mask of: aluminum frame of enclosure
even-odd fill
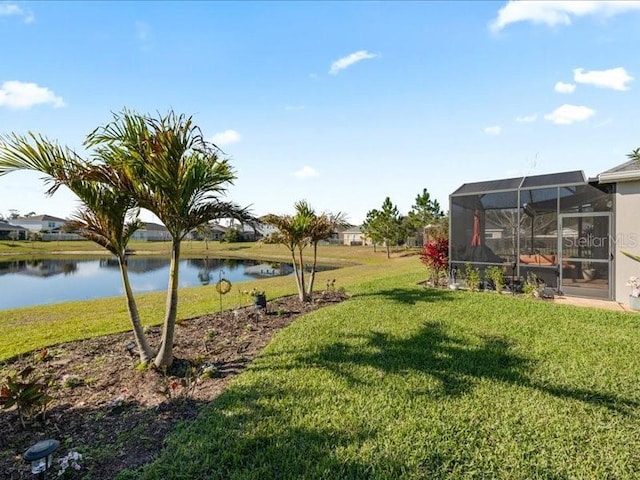
[[[490,265],[504,266],[507,279],[514,273],[522,282],[531,272],[548,285],[560,290],[565,280],[575,280],[575,285],[591,282],[587,287],[581,289],[568,288],[574,295],[605,298],[612,298],[614,287],[613,283],[614,259],[610,255],[607,260],[599,258],[589,259],[585,255],[601,253],[596,249],[581,248],[578,257],[567,256],[567,250],[563,252],[561,242],[571,240],[577,245],[583,244],[585,238],[592,238],[595,227],[599,238],[612,239],[614,187],[588,182],[582,171],[521,177],[465,184],[450,195],[449,253],[450,265],[462,271],[467,263],[483,271]],[[588,278],[581,272],[596,264],[600,278]],[[562,227],[567,218],[581,218],[578,229]],[[607,216],[608,221],[594,219]],[[607,252],[613,251],[608,243]],[[515,264],[515,273],[510,267]]]

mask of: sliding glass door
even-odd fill
[[[611,251],[611,215],[607,212],[591,212],[589,213],[578,213],[560,214],[559,221],[558,250],[559,254],[558,263],[560,289],[564,294],[584,297],[603,298],[608,299],[612,298],[612,288],[611,281],[613,257]]]

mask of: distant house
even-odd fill
[[[222,240],[228,228],[222,226],[216,223],[209,223],[209,232],[207,240],[213,240],[218,241]],[[184,239],[191,240],[205,240],[204,236],[197,229],[193,229]]]
[[[212,224],[211,227],[211,234],[210,238],[213,240],[222,240],[227,230],[227,228],[222,226],[218,224]]]
[[[163,225],[155,223],[149,222],[143,222],[143,227],[135,232],[132,236],[132,240],[151,241],[164,241],[171,240],[171,236],[167,228]]]
[[[360,245],[370,245],[370,243],[362,230],[362,226],[355,226],[340,232],[341,243],[345,245],[355,246]]]
[[[329,238],[325,240],[329,244],[342,244],[343,242],[343,232],[349,228],[351,227],[339,226],[331,233],[331,234]]]
[[[43,214],[45,215],[36,215],[25,217],[20,217],[10,220],[11,224],[23,227],[32,232],[53,232],[51,233],[59,232],[62,227],[66,224],[66,220],[49,215]]]
[[[244,225],[232,224],[229,228],[234,228],[238,230],[239,236],[239,241],[246,242],[252,242],[257,241],[277,231],[276,227],[259,222],[254,226]]]
[[[0,220],[0,240],[24,240],[28,239],[29,230],[21,226],[11,224],[5,221]]]

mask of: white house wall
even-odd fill
[[[43,220],[34,220],[32,221],[15,219],[10,221],[15,225],[17,225],[27,229],[32,232],[49,231],[59,228],[63,227],[66,222],[65,221]]]
[[[615,235],[614,239],[615,259],[615,300],[627,304],[630,288],[626,286],[630,276],[640,277],[640,263],[622,255],[623,250],[640,256],[640,182],[622,182],[617,184],[615,211]]]

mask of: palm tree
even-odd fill
[[[304,275],[303,250],[307,244],[308,219],[298,215],[294,216],[269,214],[262,217],[262,221],[267,224],[275,227],[278,230],[264,239],[264,243],[282,244],[288,249],[291,255],[293,268],[300,302],[306,302],[305,280]],[[295,256],[298,252],[299,259]]]
[[[95,184],[82,179],[83,173],[87,171],[89,164],[71,150],[38,135],[32,134],[25,136],[14,134],[0,137],[0,176],[14,171],[25,170],[37,171],[45,175],[45,184],[53,184],[46,193],[51,195],[63,184],[79,197],[84,204],[70,223],[79,229],[81,235],[97,243],[115,255],[118,259],[131,323],[141,362],[146,363],[151,359],[152,353],[143,331],[136,303],[130,285],[125,257],[126,247],[132,235],[140,226],[135,210],[135,204],[131,197],[102,185]]]
[[[208,242],[213,232],[212,226],[208,221],[196,227],[196,233],[200,238],[204,239],[205,245],[205,250],[208,250]]]
[[[334,215],[323,213],[318,216],[307,201],[303,200],[295,203],[296,214],[292,216],[280,216],[271,214],[263,217],[262,221],[275,227],[278,231],[268,237],[265,242],[283,244],[290,251],[298,290],[299,298],[301,302],[311,301],[313,292],[317,263],[317,247],[320,241],[328,239],[338,226],[346,225],[345,217],[341,214]],[[305,275],[303,251],[310,244],[313,248],[313,259],[308,285],[305,281]]]
[[[141,363],[146,364],[152,359],[153,353],[149,345],[143,330],[133,292],[129,281],[127,263],[127,244],[133,235],[143,224],[138,218],[138,209],[134,208],[134,202],[130,197],[101,184],[87,183],[82,192],[82,196],[85,206],[74,213],[67,224],[76,229],[80,235],[102,246],[114,255],[118,259],[128,310],[132,325]]]
[[[173,360],[172,350],[178,303],[179,267],[181,242],[187,233],[202,224],[214,219],[234,218],[247,223],[255,221],[248,210],[221,199],[235,178],[234,172],[226,159],[220,159],[217,147],[204,139],[198,127],[193,124],[192,118],[170,112],[158,119],[126,110],[119,114],[115,114],[112,122],[93,131],[87,138],[86,146],[96,148],[99,157],[107,160],[107,164],[93,168],[92,177],[130,195],[137,204],[155,214],[167,228],[172,238],[171,258],[164,324],[160,348],[154,361],[157,367],[169,367]]]
[[[296,204],[296,209],[300,208],[304,211],[310,212],[311,216],[311,221],[307,233],[307,239],[313,249],[313,257],[306,298],[309,302],[312,298],[317,264],[317,248],[320,241],[329,239],[338,227],[343,227],[347,226],[346,217],[340,213],[336,214],[324,213],[317,215],[315,213],[305,201]]]

